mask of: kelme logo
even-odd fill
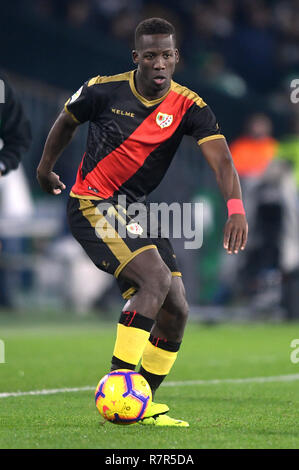
[[[157,116],[156,117],[156,123],[162,128],[168,127],[172,124],[173,120],[173,115],[169,115],[164,113],[158,112]]]

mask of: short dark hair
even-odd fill
[[[135,30],[135,48],[137,45],[140,37],[143,35],[166,34],[175,36],[175,29],[173,25],[165,19],[159,18],[150,18],[144,20],[138,24]]]

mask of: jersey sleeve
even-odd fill
[[[92,120],[93,114],[93,104],[92,87],[88,86],[88,82],[86,82],[69,98],[65,104],[64,108],[67,113],[71,115],[75,122],[79,124],[83,123],[87,121]]]
[[[217,122],[216,118],[214,114],[208,105],[201,106],[194,104],[190,109],[190,113],[188,117],[187,124],[187,134],[195,138],[198,144],[199,145],[206,141],[215,139],[224,138],[224,137],[221,133],[220,128]]]

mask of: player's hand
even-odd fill
[[[248,230],[248,226],[247,221],[245,216],[241,214],[232,214],[228,219],[225,225],[224,230],[224,238],[223,245],[229,254],[235,253],[236,255],[240,250],[244,250],[247,242]]]
[[[37,174],[37,178],[40,185],[43,190],[51,194],[55,195],[59,195],[66,187],[57,174],[53,172],[51,172],[44,174],[38,171]]]

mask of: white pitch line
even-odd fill
[[[95,386],[86,386],[84,387],[68,388],[48,389],[38,390],[32,391],[18,392],[0,393],[0,398],[16,397],[25,396],[47,395],[62,393],[78,392],[95,390]]]
[[[162,386],[167,387],[173,387],[199,385],[216,385],[226,383],[236,384],[251,383],[285,382],[290,382],[299,380],[299,374],[288,374],[290,375],[285,375],[262,377],[256,377],[233,379],[222,379],[200,380],[180,381],[174,382],[170,382],[172,381],[162,383]],[[86,391],[94,391],[96,386],[83,386],[85,387],[67,388],[47,389],[41,390],[18,392],[0,393],[0,398],[4,398],[26,396],[48,395],[62,393],[72,393]]]
[[[166,382],[161,385],[170,386],[191,385],[216,385],[226,383],[234,383],[238,384],[247,383],[256,383],[279,382],[286,382],[295,381],[299,380],[299,374],[288,374],[290,375],[285,375],[262,377],[254,377],[234,379],[222,379],[200,380],[193,380],[182,382]]]

